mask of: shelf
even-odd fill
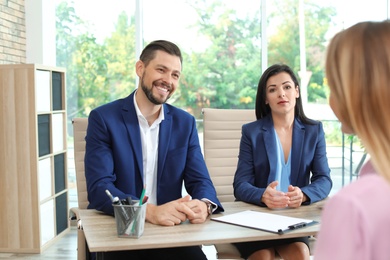
[[[61,68],[49,67],[36,64],[17,64],[13,65],[0,65],[0,114],[1,118],[0,129],[0,141],[4,148],[0,152],[0,205],[4,213],[0,219],[0,252],[39,253],[50,245],[56,238],[69,230],[68,217],[67,149],[66,142],[67,135],[66,126],[66,103],[65,70]]]

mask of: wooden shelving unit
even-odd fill
[[[61,68],[51,67],[35,64],[17,64],[15,65],[0,65],[0,148],[0,205],[1,209],[0,218],[0,252],[39,253],[47,247],[57,238],[69,230],[68,213],[68,201],[66,127],[66,103],[65,70]]]

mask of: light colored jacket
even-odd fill
[[[315,247],[314,256],[314,260],[327,260],[331,259],[350,260],[390,260],[390,205],[389,201],[390,193],[390,184],[382,177],[376,173],[370,162],[364,165],[361,171],[359,179],[345,187],[335,195],[326,203],[322,214],[321,227]]]

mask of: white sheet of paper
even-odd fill
[[[313,220],[284,216],[276,214],[266,213],[250,210],[235,213],[219,217],[212,218],[212,220],[243,226],[272,232],[279,233],[280,230],[284,231],[289,230],[288,226],[303,222],[307,224],[310,224],[314,222]]]

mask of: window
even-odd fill
[[[334,189],[338,190],[344,183],[344,175],[355,169],[361,157],[362,150],[353,146],[350,150],[351,169],[346,170],[344,148],[343,137],[339,129],[339,124],[327,104],[328,92],[326,84],[324,68],[324,57],[328,40],[337,32],[362,20],[383,20],[389,18],[389,0],[376,0],[350,3],[345,1],[295,0],[278,1],[274,0],[242,0],[205,0],[193,1],[171,0],[162,1],[154,0],[140,0],[136,1],[116,0],[114,4],[110,2],[89,0],[79,1],[63,1],[57,7],[57,65],[67,67],[67,105],[69,118],[87,116],[92,108],[115,99],[126,96],[136,88],[136,77],[134,71],[134,65],[144,44],[157,39],[166,39],[177,43],[184,53],[183,71],[181,86],[170,102],[186,110],[200,120],[202,107],[231,108],[254,108],[257,84],[263,70],[270,64],[281,62],[286,63],[302,76],[307,74],[307,81],[301,80],[302,93],[307,99],[306,109],[308,116],[324,121],[330,164],[334,181]],[[327,113],[313,113],[319,106],[321,110],[326,109]],[[262,27],[262,21],[267,25]]]

